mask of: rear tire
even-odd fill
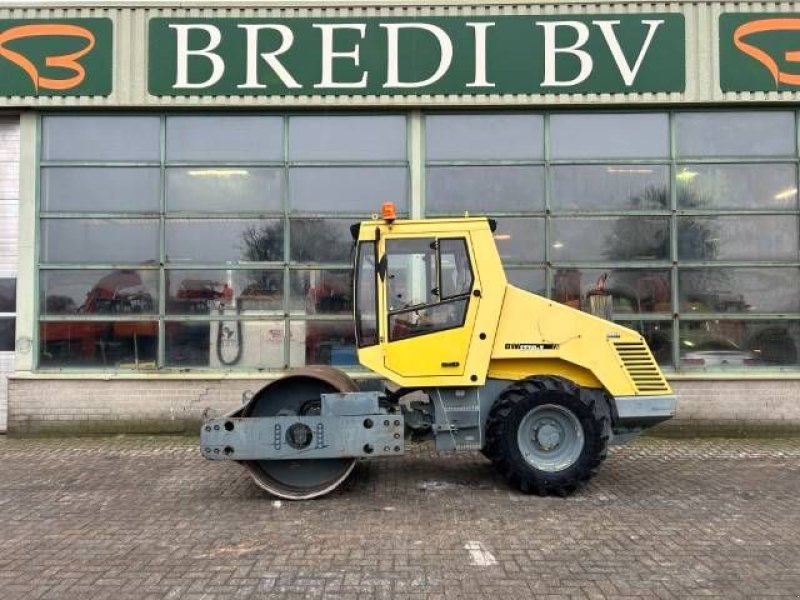
[[[571,494],[594,476],[607,453],[609,418],[606,411],[596,409],[596,399],[586,394],[582,400],[579,387],[568,380],[553,376],[537,376],[514,383],[501,393],[490,412],[486,423],[486,445],[483,451],[495,468],[514,487],[525,493],[565,496]]]

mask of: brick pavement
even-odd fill
[[[0,435],[0,599],[351,598],[751,598],[800,598],[800,440],[642,440],[616,450],[588,489],[568,499],[527,497],[509,490],[480,455],[437,456],[422,447],[403,458],[362,463],[346,488],[324,499],[302,503],[275,502],[254,486],[238,465],[205,462],[198,454],[195,438],[138,437],[7,440]]]

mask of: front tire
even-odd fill
[[[607,411],[597,410],[595,398],[587,394],[583,398],[578,387],[568,380],[553,376],[537,376],[514,383],[501,393],[490,412],[487,421],[484,453],[512,486],[526,493],[565,496],[572,493],[592,478],[606,456],[609,426]]]

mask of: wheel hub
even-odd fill
[[[564,433],[561,427],[557,424],[549,420],[545,420],[539,427],[535,429],[535,441],[539,448],[545,452],[550,451],[558,447],[562,442],[564,437]]]

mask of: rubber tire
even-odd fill
[[[609,420],[606,412],[596,410],[594,399],[582,400],[578,386],[566,379],[554,376],[537,376],[516,382],[503,391],[495,402],[487,419],[484,455],[491,460],[495,469],[514,487],[523,492],[542,496],[549,495],[566,496],[574,492],[592,478],[607,455]],[[549,472],[536,469],[524,459],[518,445],[517,437],[518,429],[525,415],[532,409],[542,404],[555,404],[570,410],[578,419],[584,432],[584,446],[577,460],[567,468],[556,472]]]

